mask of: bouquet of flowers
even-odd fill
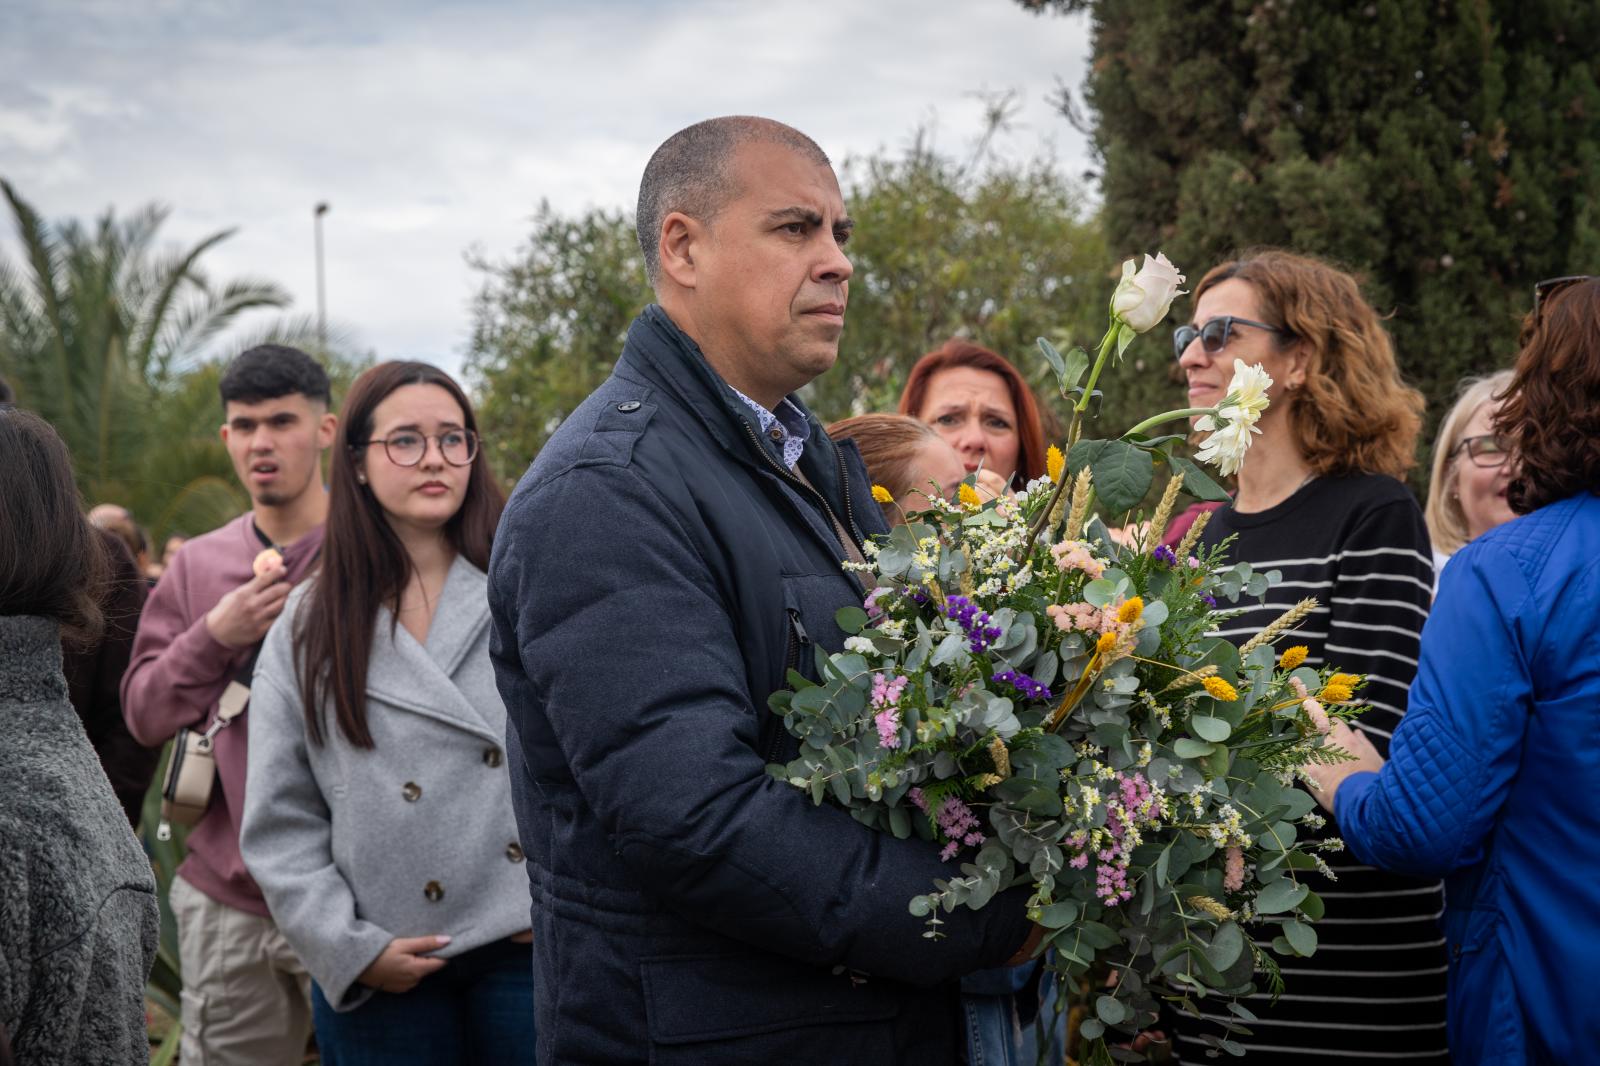
[[[1079,440],[1084,414],[1103,368],[1164,317],[1182,279],[1159,254],[1140,271],[1127,262],[1096,359],[1039,343],[1073,409],[1066,451],[1051,447],[1047,474],[1014,495],[984,502],[970,483],[868,547],[866,602],[837,614],[848,637],[843,653],[817,656],[817,683],[794,671],[771,705],[802,744],[799,758],[770,772],[883,832],[926,838],[956,868],[908,905],[938,937],[941,912],[986,906],[1003,889],[1031,883],[1030,918],[1043,927],[1060,980],[1090,999],[1077,1030],[1089,1060],[1110,1061],[1112,1048],[1155,1022],[1158,994],[1195,1013],[1194,996],[1224,996],[1240,1029],[1254,1017],[1237,999],[1254,991],[1258,973],[1275,993],[1282,987],[1272,955],[1310,956],[1323,907],[1304,875],[1327,867],[1317,852],[1340,844],[1304,833],[1321,825],[1312,796],[1294,785],[1299,766],[1345,757],[1321,746],[1332,717],[1352,716],[1360,677],[1303,667],[1305,648],[1272,646],[1316,605],[1305,600],[1241,647],[1210,635],[1242,595],[1260,596],[1279,578],[1198,548],[1204,513],[1174,548],[1160,543],[1181,492],[1212,500],[1227,496],[1197,465],[1171,452],[1183,435],[1149,436],[1160,423],[1193,416],[1207,436],[1196,457],[1236,471],[1267,402],[1268,375],[1239,362],[1224,401],[1213,408],[1165,411],[1112,440]],[[1121,544],[1095,514],[1125,516],[1146,496],[1160,465],[1171,474],[1149,520]],[[1220,1050],[1243,1053],[1231,1032],[1215,1039]],[[1257,947],[1251,935],[1270,937],[1271,953]]]

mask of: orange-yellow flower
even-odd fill
[[[1144,604],[1142,598],[1135,596],[1124,601],[1118,609],[1117,620],[1122,623],[1131,623],[1138,620],[1142,614]]]
[[[1351,700],[1353,695],[1353,690],[1348,685],[1329,682],[1322,690],[1317,697],[1321,702],[1339,703]]]
[[[872,485],[871,494],[873,499],[880,504],[890,504],[894,502],[894,498],[888,489],[881,485]]]
[[[1114,631],[1101,634],[1097,642],[1096,648],[1098,653],[1102,655],[1109,654],[1115,647],[1118,641],[1118,634]]]
[[[1215,699],[1222,702],[1235,702],[1239,697],[1237,690],[1229,683],[1220,677],[1212,676],[1202,679],[1202,685],[1207,693]]]
[[[961,505],[970,509],[976,509],[982,507],[982,500],[975,489],[967,483],[962,483],[958,490],[958,499]]]
[[[1064,470],[1065,459],[1062,452],[1057,446],[1051,445],[1047,450],[1046,460],[1047,474],[1051,481],[1059,484]]]
[[[1286,649],[1280,657],[1279,664],[1282,670],[1292,670],[1299,666],[1306,660],[1309,650],[1307,646],[1297,645]]]

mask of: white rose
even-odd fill
[[[1135,271],[1135,260],[1130,259],[1123,264],[1122,278],[1112,297],[1111,310],[1113,315],[1137,333],[1146,333],[1166,317],[1175,296],[1183,294],[1178,288],[1185,280],[1185,276],[1177,272],[1173,264],[1159,251],[1154,257],[1146,255],[1143,267]]]

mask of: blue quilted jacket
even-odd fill
[[[1600,497],[1585,492],[1508,523],[1467,546],[1445,568],[1433,613],[1424,630],[1419,671],[1384,771],[1352,775],[1339,790],[1336,813],[1348,846],[1365,861],[1403,873],[1446,877],[1445,932],[1450,945],[1449,1039],[1456,1063],[1575,1063],[1600,1061],[1600,1019],[1592,969],[1600,948],[1600,559]]]

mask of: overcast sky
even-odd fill
[[[409,0],[267,4],[222,0],[4,0],[0,23],[0,173],[48,218],[82,217],[159,202],[173,207],[163,236],[186,243],[228,226],[240,232],[206,258],[214,277],[263,276],[288,288],[300,313],[316,310],[312,205],[324,200],[329,318],[382,358],[422,358],[456,369],[466,342],[474,277],[462,258],[469,247],[500,257],[516,249],[541,198],[570,213],[594,206],[632,208],[643,163],[660,140],[697,119],[725,113],[759,113],[791,123],[812,135],[835,160],[905,145],[918,125],[932,125],[941,149],[962,154],[982,127],[984,107],[975,94],[1015,90],[1019,110],[997,150],[1013,158],[1051,151],[1073,175],[1089,167],[1087,144],[1048,103],[1058,79],[1079,88],[1089,45],[1086,19],[1031,16],[1010,0],[877,0],[851,5],[807,0],[435,4]],[[11,220],[6,212],[0,250],[15,254]]]

